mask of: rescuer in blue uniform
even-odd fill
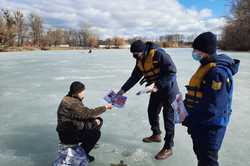
[[[206,32],[199,35],[194,41],[192,47],[193,47],[193,51],[192,55],[194,60],[198,61],[201,65],[191,79],[188,86],[186,86],[187,92],[184,102],[189,114],[182,124],[188,127],[188,132],[191,136],[193,143],[193,149],[197,157],[198,162],[198,166],[218,166],[218,155],[229,121],[232,110],[231,108],[233,91],[233,76],[238,72],[239,60],[233,59],[223,54],[217,55],[216,50],[217,40],[214,34],[210,32]]]
[[[149,143],[156,142],[161,142],[161,132],[159,122],[159,115],[163,107],[164,126],[166,131],[165,136],[165,143],[163,149],[154,157],[158,160],[162,160],[167,158],[172,155],[172,151],[175,125],[174,120],[174,111],[171,104],[175,99],[179,91],[176,79],[176,67],[171,58],[163,49],[151,42],[147,42],[145,43],[140,40],[138,40],[132,43],[130,50],[136,60],[136,64],[132,73],[129,78],[118,93],[121,95],[126,92],[136,84],[141,79],[140,84],[147,83],[146,86],[154,84],[150,97],[148,108],[148,116],[151,127],[153,134],[150,136],[143,139],[143,142]]]

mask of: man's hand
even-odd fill
[[[106,109],[112,109],[112,104],[107,104],[105,105]]]
[[[183,102],[183,97],[181,93],[180,93],[176,95],[176,101],[179,105],[180,102]],[[179,110],[179,107],[178,108]]]
[[[175,110],[179,113],[181,113],[180,103],[183,101],[183,98],[181,93],[180,93],[176,95],[176,97],[175,101],[177,105],[176,106]]]
[[[95,119],[96,122],[98,126],[102,123],[101,122],[99,119]]]
[[[146,90],[148,93],[153,92],[157,92],[158,90],[158,89],[155,85],[155,83],[152,83],[152,84],[146,87]]]
[[[118,91],[117,93],[118,97],[120,95],[121,96],[125,93],[124,90],[122,90],[122,89]]]

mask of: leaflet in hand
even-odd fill
[[[157,92],[159,90],[155,87],[155,83],[153,83],[151,84],[143,89],[143,90],[138,91],[138,92],[135,94],[139,96],[140,95],[153,92]]]
[[[119,108],[123,108],[126,103],[127,98],[126,96],[118,95],[112,90],[104,97],[104,99],[105,101],[111,104],[115,107]]]
[[[151,92],[147,89],[144,89],[139,91],[135,94],[137,95],[139,95],[137,96],[144,94],[149,93]]]
[[[172,107],[175,111],[175,123],[182,123],[188,115],[188,113],[184,105],[181,94],[178,94],[176,97],[175,101],[171,104]]]

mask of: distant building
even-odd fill
[[[106,48],[106,45],[99,45],[99,48]]]
[[[122,45],[118,47],[114,45],[105,45],[101,44],[103,45],[99,45],[99,48],[103,48],[104,50],[104,48],[108,49],[117,48],[123,49],[130,48],[130,45],[129,44],[123,45]]]
[[[71,46],[68,44],[61,44],[57,47],[64,48],[69,48]]]
[[[125,44],[127,45],[122,45],[118,48],[124,49],[126,49],[130,48],[130,44]]]

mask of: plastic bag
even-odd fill
[[[175,101],[171,104],[172,107],[175,111],[175,123],[182,123],[188,115],[188,113],[183,102],[182,96],[181,94],[177,94]]]
[[[59,144],[58,153],[56,160],[53,162],[52,166],[88,166],[88,161],[87,156],[83,148],[80,148],[82,147],[78,145],[70,146]]]

